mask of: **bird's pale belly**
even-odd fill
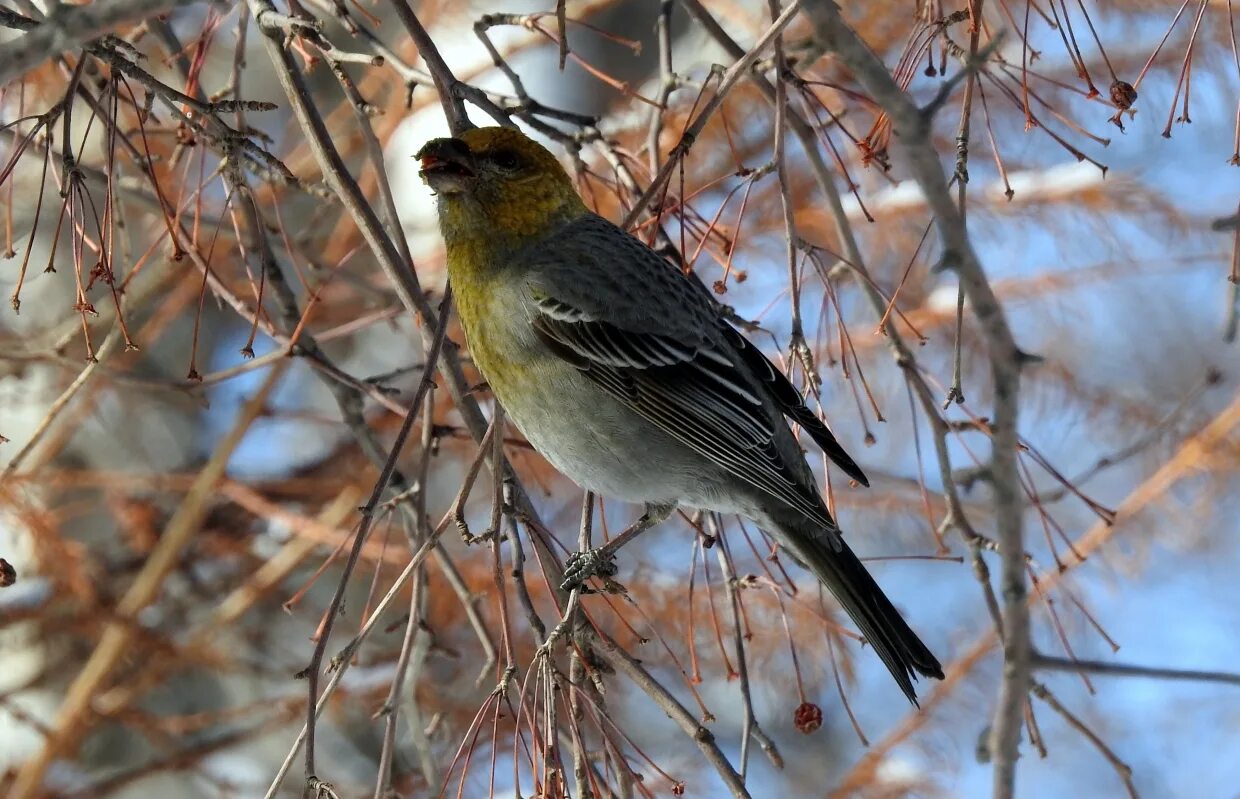
[[[744,512],[725,487],[728,479],[721,469],[642,418],[572,368],[554,364],[547,374],[514,392],[503,381],[490,383],[510,418],[532,444],[555,467],[578,484],[601,495],[635,503],[677,503],[727,512]]]

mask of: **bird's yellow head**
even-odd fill
[[[552,153],[516,129],[501,127],[472,128],[456,138],[435,139],[423,146],[416,156],[421,162],[420,176],[437,193],[441,228],[450,249],[456,244],[520,242],[539,237],[585,212],[585,207],[566,172]]]

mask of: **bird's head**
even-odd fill
[[[441,227],[450,245],[455,238],[498,237],[520,241],[537,237],[584,213],[586,209],[566,172],[552,153],[516,129],[501,127],[484,127],[467,130],[457,137],[431,140],[418,151],[421,178],[437,193]]]

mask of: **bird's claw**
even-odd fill
[[[586,580],[596,576],[603,578],[606,583],[610,583],[611,579],[618,571],[613,554],[602,549],[590,549],[571,554],[565,563],[564,578],[562,585],[563,590],[570,591],[577,588],[582,588]]]

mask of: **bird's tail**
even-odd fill
[[[944,677],[940,663],[905,621],[859,559],[839,537],[798,531],[778,537],[782,544],[828,588],[859,629],[889,670],[909,700],[917,706],[913,682],[918,674],[939,679]]]

